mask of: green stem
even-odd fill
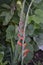
[[[14,44],[12,39],[11,37],[11,43],[12,51],[14,54]]]
[[[23,37],[24,37],[23,42],[24,45],[25,37],[25,32],[27,24],[28,19],[28,15],[31,7],[34,0],[32,0],[28,8],[28,9],[25,22],[24,28],[24,32]],[[24,61],[23,56],[24,47],[22,45],[22,60],[21,64],[23,65],[24,62],[23,59]]]

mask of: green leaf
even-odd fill
[[[33,47],[35,52],[39,50],[39,48],[36,42],[32,41],[31,43]]]
[[[18,24],[19,22],[19,17],[18,16],[14,16],[12,20],[12,21],[14,24]]]
[[[43,0],[42,1],[41,3],[37,5],[37,9],[38,8],[43,10]]]
[[[12,18],[14,14],[14,11],[9,11],[11,12],[7,12],[5,18],[4,22],[3,20],[3,25],[7,25],[10,21]]]
[[[19,55],[21,52],[21,46],[18,45],[18,48],[17,51]]]
[[[34,30],[34,25],[32,24],[28,24],[30,25],[27,25],[26,31],[26,35],[31,35],[32,37]]]
[[[38,9],[42,9],[43,11],[43,0],[39,0],[40,2],[35,4],[34,2],[34,6],[38,8]]]
[[[30,15],[28,19],[28,24],[30,24],[32,19],[32,17]]]
[[[32,20],[32,16],[29,16],[28,20],[28,24],[30,24]]]
[[[6,10],[5,12],[4,10],[0,15],[0,17],[6,16],[7,14]]]
[[[34,36],[34,41],[39,45],[37,46],[43,45],[43,33],[39,33],[39,34]]]
[[[24,49],[29,49],[30,51],[30,53],[29,51],[27,55],[24,59],[24,63],[26,64],[32,60],[33,56],[33,52],[34,50],[32,45],[31,44],[27,44],[26,48]]]
[[[11,40],[11,37],[13,39],[15,35],[14,36],[15,32],[15,27],[13,25],[9,25],[6,31],[6,40]]]
[[[38,4],[43,0],[34,0],[34,3]]]
[[[14,43],[12,38],[11,37],[11,42],[12,52],[14,53],[15,48]]]
[[[40,17],[43,17],[43,10],[39,9],[36,9],[35,12],[36,15]]]
[[[28,43],[31,41],[31,38],[27,35],[25,39],[25,42]]]
[[[0,62],[2,62],[4,54],[4,52],[0,52]]]
[[[21,53],[21,46],[17,45],[16,46],[15,51],[14,62],[14,63],[19,60],[18,58]],[[20,58],[20,60],[21,60],[21,59]]]
[[[3,7],[7,9],[10,9],[10,6],[4,3],[5,4],[0,5]]]
[[[3,62],[5,63],[1,62],[0,61],[0,65],[5,65],[9,62],[7,61]]]
[[[6,61],[2,64],[5,65],[10,62]]]
[[[36,10],[35,11],[35,15],[32,16],[32,19],[35,23],[40,24],[38,23],[43,23],[43,10],[39,9],[38,9]]]

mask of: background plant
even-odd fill
[[[5,62],[5,60],[10,62],[8,63],[11,65],[15,64],[14,63],[14,58],[17,60],[18,63],[20,60],[20,58],[18,62],[18,54],[20,53],[21,48],[18,44],[18,48],[17,52],[20,52],[18,53],[17,54],[15,58],[14,55],[15,57],[15,51],[18,38],[17,36],[18,32],[18,26],[20,18],[20,14],[23,1],[21,0],[15,0],[11,1],[13,0],[6,1],[8,0],[2,1],[4,0],[0,0],[0,44],[4,47],[2,50],[0,49],[1,50],[0,53],[2,55],[3,55],[2,58],[3,56],[2,61],[3,62]],[[28,47],[30,51],[31,49],[32,53],[30,53],[26,56],[30,58],[25,59],[24,63],[28,64],[27,63],[26,59],[27,61],[28,59],[28,63],[33,57],[34,52],[39,50],[40,46],[43,45],[43,0],[35,0],[30,10],[29,17],[28,18],[28,22],[26,30],[26,34],[25,37],[26,35],[25,42],[28,44],[27,49]],[[24,11],[25,16],[24,14],[25,17],[27,12],[28,6],[30,2],[30,0],[29,1],[27,0],[26,1]],[[1,53],[2,51],[3,50],[3,53]],[[0,47],[2,48],[1,45]],[[4,55],[2,54],[4,53]]]

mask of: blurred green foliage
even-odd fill
[[[0,48],[0,65],[6,65],[7,64],[7,60],[8,61],[10,65],[15,65],[13,64],[17,65],[17,64],[21,59],[21,55],[20,57],[21,53],[21,48],[22,47],[18,46],[18,49],[16,53],[16,58],[15,56],[16,46],[18,38],[17,36],[18,32],[18,26],[20,18],[20,14],[23,1],[24,0],[0,0],[0,44],[2,45],[2,46],[1,45]],[[27,57],[24,58],[24,63],[27,64],[28,62],[28,61],[32,60],[33,56],[35,51],[39,50],[39,46],[42,45],[43,45],[43,0],[35,0],[30,10],[29,17],[28,18],[28,22],[26,30],[26,37],[25,42],[28,44],[27,49],[28,47],[31,51],[32,52],[28,53]],[[27,11],[29,3],[30,3],[30,0],[26,0],[24,11],[25,17],[27,12]],[[2,48],[2,47],[3,45],[3,49]],[[8,59],[9,58],[11,59]]]

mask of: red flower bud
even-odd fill
[[[22,46],[22,43],[19,41],[16,43],[21,46]]]
[[[18,34],[18,36],[21,40],[25,39],[19,35],[21,34]]]
[[[26,56],[30,50],[26,49],[24,52],[24,56]]]
[[[25,37],[20,37],[21,40],[25,39],[23,38]]]
[[[20,34],[16,35],[19,37],[20,37]]]
[[[24,47],[25,48],[27,44],[25,44],[27,43],[23,44],[19,41],[18,40],[17,44]]]

